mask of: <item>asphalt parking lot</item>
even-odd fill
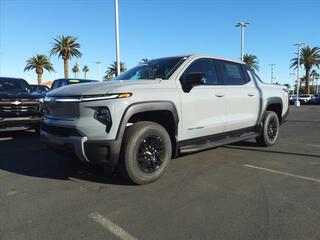
[[[244,142],[184,156],[173,160],[166,174],[158,181],[152,184],[141,186],[130,185],[119,177],[107,175],[99,168],[76,162],[47,149],[32,132],[1,133],[0,138],[0,239],[121,239],[125,240],[182,239],[291,239],[320,239],[320,106],[303,106],[299,109],[292,107],[288,122],[282,125],[279,142],[273,148],[261,148],[256,146],[254,142]]]

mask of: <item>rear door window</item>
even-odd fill
[[[219,69],[224,85],[242,85],[247,83],[248,82],[244,74],[242,69],[241,64],[237,63],[220,60],[218,61]]]

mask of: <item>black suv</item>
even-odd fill
[[[42,105],[43,99],[41,94],[36,93],[32,93],[30,86],[24,79],[14,78],[0,77],[0,131],[7,130],[18,130],[35,129],[37,133],[39,131],[40,119],[42,115]]]
[[[76,84],[83,83],[98,82],[98,80],[81,79],[71,78],[68,79],[64,78],[60,78],[62,79],[57,79],[53,81],[51,88],[51,90],[53,90],[57,88],[65,86],[70,85]]]

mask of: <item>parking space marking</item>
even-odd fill
[[[273,173],[281,175],[293,177],[297,178],[314,182],[320,183],[320,179],[319,179],[308,177],[303,176],[290,173],[286,172],[279,171],[271,169],[261,167],[245,164],[244,166],[249,168],[253,168],[256,169]]]
[[[113,234],[119,238],[123,240],[138,240],[138,239],[134,237],[119,226],[115,224],[105,217],[98,213],[92,213],[88,216],[91,218]]]

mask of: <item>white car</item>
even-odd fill
[[[307,104],[311,102],[311,100],[315,98],[314,95],[310,94],[301,94],[303,95],[299,95],[299,100],[301,104]],[[290,97],[290,102],[295,103],[296,99],[297,99],[296,95],[292,95],[291,99]]]
[[[119,172],[130,180],[137,184],[145,184],[156,180],[163,174],[170,163],[170,159],[186,152],[194,152],[238,141],[255,138],[261,146],[271,146],[275,144],[278,137],[280,124],[285,121],[288,113],[288,91],[285,86],[266,84],[261,81],[254,71],[244,64],[237,61],[203,55],[189,55],[155,59],[140,64],[121,74],[112,81],[74,85],[64,87],[51,91],[45,98],[45,113],[42,123],[41,138],[50,146],[75,153],[83,161],[101,165],[106,169]]]

